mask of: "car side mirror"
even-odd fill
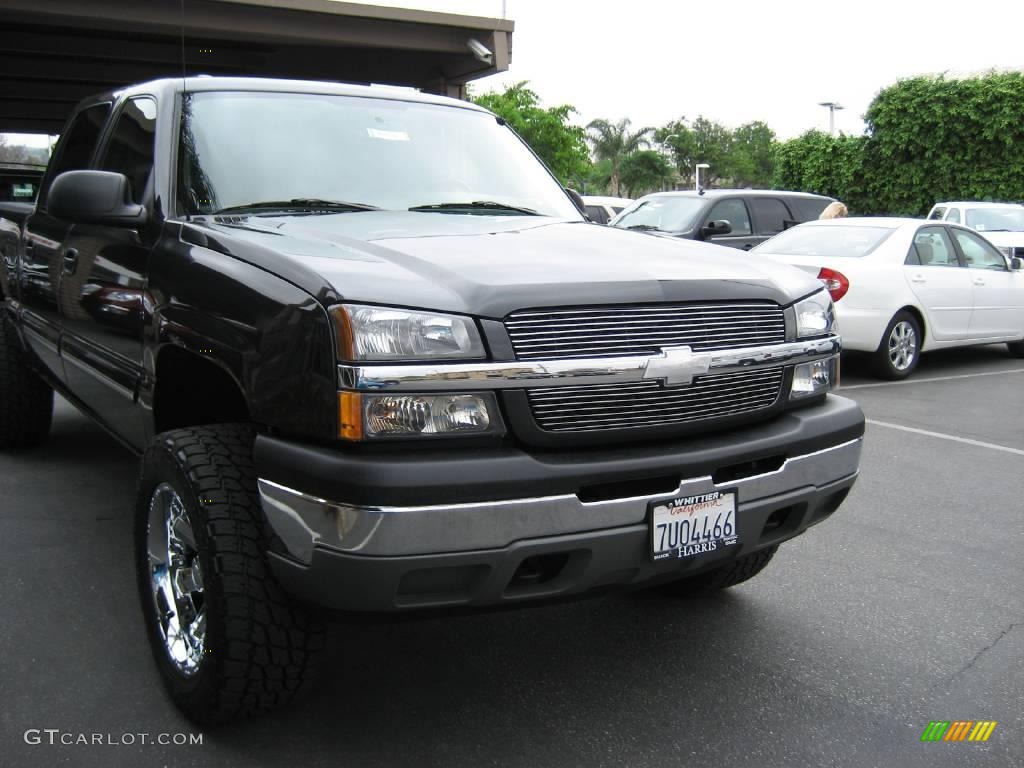
[[[586,214],[584,201],[579,192],[574,189],[565,186],[565,191],[581,214],[589,220]]]
[[[125,174],[96,170],[78,170],[61,173],[53,182],[46,199],[46,207],[55,217],[76,223],[83,223],[132,228],[138,228],[145,223],[147,216],[144,206],[132,202],[130,184]]]
[[[1012,257],[1010,260],[1010,269],[1015,271],[1019,270],[1024,269],[1024,261],[1019,257]]]
[[[704,238],[731,234],[732,230],[730,222],[726,220],[714,220],[708,222],[701,228],[701,233]]]

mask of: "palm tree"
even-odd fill
[[[595,119],[587,125],[588,137],[597,160],[607,160],[612,167],[609,182],[611,196],[620,196],[620,166],[625,157],[642,148],[647,148],[650,144],[650,136],[655,130],[649,126],[634,132],[629,132],[630,120],[626,118],[616,123],[603,119]]]

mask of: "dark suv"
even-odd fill
[[[817,218],[833,198],[808,193],[768,190],[708,190],[653,193],[637,200],[610,223],[614,227],[711,242],[716,244],[748,250],[791,226]]]

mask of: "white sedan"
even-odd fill
[[[976,344],[1007,343],[1012,355],[1024,358],[1024,274],[1020,258],[1009,258],[972,229],[945,222],[898,218],[843,218],[809,222],[785,231],[754,249],[751,253],[788,263],[816,274],[832,295],[844,349],[873,353],[876,372],[884,378],[899,379],[908,376],[917,365],[921,351]]]

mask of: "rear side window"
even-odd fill
[[[774,198],[753,197],[748,201],[755,220],[758,234],[770,236],[777,234],[787,228],[787,222],[792,222],[792,216],[787,208],[781,200]]]
[[[750,235],[752,231],[749,214],[743,200],[739,198],[733,198],[720,201],[715,204],[707,218],[708,221],[727,220],[731,226],[731,235]]]
[[[156,114],[156,102],[147,96],[130,100],[124,107],[118,117],[115,129],[100,165],[100,169],[124,174],[129,180],[133,202],[141,203],[143,199],[153,167]]]
[[[607,224],[609,219],[604,208],[600,206],[585,206],[585,210],[586,214],[591,221],[600,224]]]
[[[946,217],[947,221],[955,223],[961,223],[961,218],[959,209],[955,208],[951,208]]]
[[[795,220],[799,223],[818,219],[823,210],[833,201],[831,199],[819,198],[789,197],[786,201],[794,216]]]
[[[55,157],[50,164],[39,195],[40,204],[45,206],[45,198],[53,179],[63,172],[71,170],[81,170],[87,168],[102,129],[110,112],[111,103],[101,103],[85,109],[75,116],[61,140]]]
[[[927,266],[961,267],[948,234],[944,227],[923,227],[915,236],[913,246],[916,253],[916,259],[912,263]]]

